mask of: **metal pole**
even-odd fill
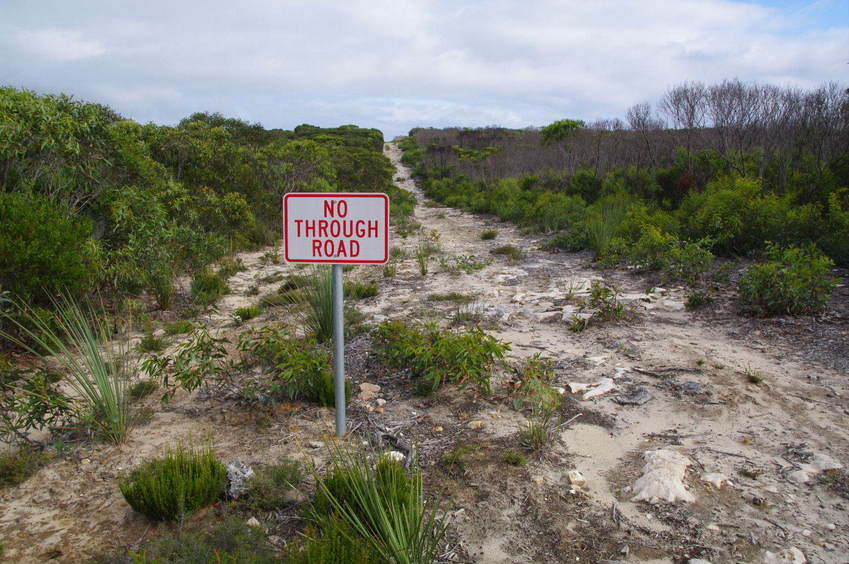
[[[334,351],[334,373],[336,420],[336,432],[339,437],[343,437],[346,431],[345,378],[344,335],[344,297],[343,274],[343,265],[334,263],[332,284],[333,296]]]

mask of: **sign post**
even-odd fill
[[[370,193],[288,193],[283,198],[284,230],[284,253],[286,262],[320,264],[332,264],[333,323],[334,329],[334,381],[337,435],[341,437],[346,433],[344,343],[344,297],[343,264],[380,264],[388,261],[389,200],[386,194]]]

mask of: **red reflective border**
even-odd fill
[[[389,208],[390,202],[388,196],[383,193],[289,193],[284,195],[283,200],[283,215],[284,249],[285,261],[293,263],[326,264],[383,264],[388,262],[389,236]],[[293,259],[289,257],[288,236],[288,200],[291,198],[382,198],[384,201],[385,216],[384,220],[386,225],[384,247],[384,258],[380,260],[317,260]]]

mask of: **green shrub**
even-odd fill
[[[246,332],[241,335],[238,347],[247,362],[256,362],[266,367],[271,375],[270,381],[250,386],[244,390],[246,397],[256,401],[265,402],[283,399],[314,401],[322,405],[330,407],[335,406],[335,390],[329,350],[311,340],[300,340],[267,326],[258,330]],[[346,401],[350,399],[351,391],[350,382],[346,382]]]
[[[0,454],[0,489],[20,484],[36,472],[46,459],[45,455],[40,451],[31,446],[27,445],[21,447],[15,451]]]
[[[490,379],[493,366],[509,349],[509,345],[498,341],[475,327],[468,331],[455,333],[430,325],[421,328],[398,321],[387,321],[380,324],[374,331],[374,346],[387,364],[395,369],[410,368],[414,376],[420,379],[418,390],[425,394],[436,390],[445,382],[455,382],[460,384],[473,383],[481,390],[489,392],[491,388]]]
[[[506,464],[514,466],[521,467],[527,466],[527,459],[524,455],[519,452],[512,450],[508,450],[504,455],[503,459]]]
[[[218,262],[217,274],[225,279],[230,277],[239,272],[243,271],[247,268],[244,264],[241,258],[235,257],[228,257]]]
[[[496,238],[498,234],[498,231],[493,229],[489,229],[482,232],[481,231],[480,238],[482,240],[492,240]]]
[[[189,333],[194,329],[194,324],[188,320],[176,320],[178,321],[169,322],[164,325],[165,334],[170,336]]]
[[[244,322],[254,318],[261,314],[262,310],[260,306],[255,305],[236,308],[233,314],[234,318],[240,322]]]
[[[247,506],[255,510],[271,511],[283,507],[286,503],[284,498],[287,491],[297,486],[302,478],[302,472],[301,465],[296,461],[285,461],[274,464],[261,466],[256,469],[254,475],[247,481],[246,502]]]
[[[167,347],[168,343],[168,340],[162,337],[156,337],[152,331],[146,331],[136,348],[140,352],[144,353],[157,352]]]
[[[364,454],[350,451],[337,451],[333,453],[332,469],[329,475],[317,478],[318,488],[313,510],[313,523],[326,525],[325,516],[336,515],[362,539],[366,540],[381,559],[388,562],[429,564],[438,557],[446,526],[433,510],[425,510],[422,474],[418,468],[408,472],[401,463],[382,456],[373,467]]]
[[[384,561],[373,548],[371,542],[361,537],[349,522],[336,514],[315,517],[312,524],[305,529],[303,542],[288,551],[285,560],[286,564],[371,564]]]
[[[836,285],[836,280],[828,273],[834,263],[813,245],[801,248],[770,245],[767,251],[768,261],[757,264],[748,270],[739,284],[739,296],[745,307],[755,315],[766,316],[785,314],[813,314],[822,311],[827,304]]]
[[[189,392],[215,381],[221,381],[227,376],[229,369],[224,343],[228,342],[226,338],[216,338],[211,336],[204,326],[194,330],[189,340],[179,345],[173,355],[160,356],[153,355],[142,362],[141,368],[151,379],[159,383],[166,391],[162,397],[162,401],[169,401],[179,388]]]
[[[126,475],[119,478],[119,487],[124,497],[133,509],[156,521],[180,521],[193,512],[214,502],[223,495],[226,484],[226,467],[216,460],[213,450],[208,449],[194,450],[182,446],[178,446],[163,457],[146,462]]]
[[[251,527],[242,520],[231,516],[223,521],[215,524],[207,530],[179,530],[175,533],[161,536],[147,543],[142,551],[132,554],[134,564],[157,564],[165,562],[175,564],[219,563],[230,563],[271,564],[280,561],[272,546],[267,542],[265,534],[261,527]]]
[[[158,389],[158,385],[153,380],[141,380],[129,388],[128,393],[131,400],[138,401],[148,396]]]
[[[475,296],[469,294],[465,294],[457,292],[449,292],[451,293],[440,294],[436,293],[428,295],[428,299],[432,301],[448,301],[460,304],[467,304],[475,301]]]
[[[99,277],[100,252],[96,243],[92,237],[92,225],[87,219],[73,216],[66,206],[36,194],[8,193],[0,191],[0,286],[26,301],[46,305],[50,303],[49,296],[61,291],[72,296],[78,296],[92,287]]]
[[[513,245],[503,245],[489,251],[493,254],[505,256],[511,260],[516,261],[521,260],[525,255],[523,251],[519,248]]]
[[[205,269],[194,277],[191,284],[191,293],[193,298],[193,302],[199,305],[204,306],[215,304],[223,295],[227,294],[230,290],[224,278],[208,269]]]
[[[345,285],[345,296],[354,299],[363,299],[373,297],[378,294],[378,288],[376,283],[372,281],[363,283],[359,282],[353,282]]]

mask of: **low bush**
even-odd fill
[[[17,485],[23,482],[37,471],[39,467],[43,464],[46,458],[44,453],[29,445],[21,447],[17,450],[0,454],[0,489]]]
[[[496,248],[490,251],[493,254],[505,256],[511,260],[516,261],[521,260],[525,255],[523,251],[519,248],[513,245],[504,245]]]
[[[376,283],[372,281],[367,282],[352,282],[345,285],[345,296],[354,299],[364,299],[376,296],[378,293],[378,287]]]
[[[813,245],[801,248],[770,245],[767,251],[767,261],[759,263],[748,270],[740,282],[738,291],[740,299],[746,309],[755,315],[766,316],[785,314],[814,314],[823,310],[827,304],[836,285],[836,279],[829,275],[833,262],[825,256]]]
[[[358,535],[357,531],[343,518],[335,514],[326,516],[314,517],[313,522],[304,532],[302,543],[292,548],[287,552],[285,562],[289,564],[371,564],[385,561],[374,549],[371,542]]]
[[[295,339],[285,333],[270,327],[266,327],[261,329],[242,333],[238,346],[246,363],[258,363],[264,366],[270,375],[270,380],[251,384],[244,389],[246,398],[263,403],[285,399],[313,401],[328,407],[335,406],[335,391],[329,350],[312,340]],[[350,397],[351,391],[350,382],[346,382],[346,402]]]
[[[158,389],[158,385],[153,380],[140,380],[129,388],[128,393],[131,400],[138,401],[148,396]]]
[[[438,557],[446,527],[435,510],[425,510],[422,475],[420,469],[406,470],[402,464],[384,455],[373,465],[364,454],[340,450],[333,453],[332,471],[326,477],[317,477],[318,487],[311,520],[317,525],[327,527],[327,516],[335,515],[361,539],[365,540],[379,557],[378,561],[417,564],[431,563]]]
[[[279,557],[266,539],[266,535],[261,527],[251,527],[242,520],[234,517],[230,517],[204,530],[179,530],[174,534],[161,536],[147,543],[140,552],[131,554],[134,564],[157,564],[161,563],[184,564],[209,563],[232,563],[271,564],[279,561]]]
[[[409,368],[420,381],[417,387],[419,392],[427,394],[436,390],[445,382],[454,382],[462,385],[471,382],[483,391],[489,392],[491,388],[490,379],[493,366],[509,349],[509,345],[498,341],[477,328],[461,332],[451,332],[432,325],[419,327],[399,321],[385,321],[374,330],[374,346],[383,359],[390,367],[398,369]]]
[[[297,486],[302,479],[302,467],[297,461],[284,461],[275,464],[259,466],[252,477],[247,482],[246,498],[245,502],[248,507],[254,510],[271,511],[285,506],[285,495],[287,491]]]
[[[482,240],[492,240],[496,238],[498,234],[498,231],[493,229],[489,229],[482,232],[481,231],[480,238]]]
[[[262,308],[257,305],[252,305],[238,308],[234,310],[233,317],[239,322],[243,322],[247,321],[256,317],[262,313]]]
[[[161,400],[168,401],[180,389],[190,392],[200,387],[224,380],[229,373],[229,365],[227,361],[227,352],[223,344],[229,341],[225,338],[216,338],[211,336],[204,326],[194,330],[189,340],[179,345],[173,355],[153,355],[143,361],[141,367],[146,374],[166,390]]]
[[[164,327],[165,334],[170,336],[189,333],[194,329],[194,324],[188,320],[178,320],[176,321],[166,323]]]
[[[230,290],[225,278],[207,269],[198,273],[193,279],[191,285],[191,292],[194,303],[201,306],[207,306],[215,304],[223,295],[227,294]]]
[[[162,337],[156,337],[152,330],[148,330],[144,335],[136,347],[138,351],[143,353],[158,352],[166,348],[168,344],[168,340]]]
[[[218,262],[217,274],[225,279],[230,277],[239,272],[246,270],[246,267],[241,259],[237,257],[228,257]]]
[[[226,484],[226,468],[216,458],[212,449],[195,450],[179,446],[162,457],[148,461],[126,475],[119,478],[119,487],[124,497],[133,509],[156,521],[181,521],[191,513],[214,502],[223,495]]]
[[[432,301],[448,301],[460,304],[467,304],[475,301],[475,296],[473,295],[456,292],[449,292],[451,293],[440,294],[436,293],[428,295],[428,299]]]

